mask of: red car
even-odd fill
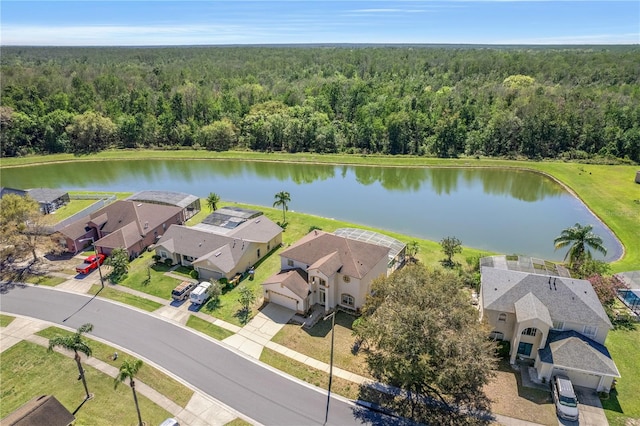
[[[76,268],[77,273],[82,274],[87,274],[98,267],[98,266],[103,264],[105,259],[106,258],[104,254],[98,253],[98,254],[87,257],[82,264],[78,265]]]

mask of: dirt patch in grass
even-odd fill
[[[507,360],[500,360],[498,369],[495,376],[489,384],[485,387],[485,391],[491,402],[491,411],[495,413],[524,420],[547,425],[553,425],[557,424],[557,420],[549,392],[522,387],[520,372],[512,369]]]
[[[331,321],[320,320],[313,328],[307,331],[297,325],[287,324],[271,341],[326,363],[330,363],[331,337]],[[354,346],[355,338],[352,334],[352,323],[356,318],[343,312],[338,312],[335,325],[334,358],[334,365],[345,370],[367,377],[371,377],[367,368],[364,349],[354,352]]]

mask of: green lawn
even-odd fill
[[[211,337],[217,340],[222,340],[234,334],[234,333],[195,316],[194,315],[190,315],[186,325]]]
[[[101,287],[98,285],[92,285],[89,294],[96,295],[100,291],[99,296],[126,304],[151,312],[161,307],[162,305],[154,301],[109,288],[109,284],[105,284],[105,288],[100,292]]]
[[[38,285],[49,286],[53,287],[58,285],[66,281],[64,278],[59,277],[55,276],[41,275],[33,275],[30,274],[21,278],[26,282]]]
[[[83,402],[85,394],[81,381],[77,380],[78,373],[76,364],[72,359],[56,352],[48,353],[46,348],[26,341],[22,341],[2,353],[2,362],[0,366],[0,373],[2,377],[2,404],[0,404],[0,417],[4,417],[34,397],[45,394],[55,396],[71,413]],[[94,394],[93,398],[82,405],[76,415],[76,425],[133,425],[138,422],[134,403],[130,388],[125,383],[114,390],[114,379],[90,367],[85,365],[86,379],[90,393]],[[158,424],[172,415],[149,400],[145,396],[138,394],[139,405],[143,420],[150,425]]]
[[[181,281],[168,276],[164,275],[170,268],[162,263],[155,263],[152,257],[155,254],[151,252],[144,252],[129,264],[129,270],[126,279],[118,284],[127,287],[149,294],[169,300],[171,299],[171,292]],[[151,279],[147,281],[148,274],[150,271]]]
[[[160,371],[148,365],[144,365],[137,376],[137,378],[160,393],[164,395],[182,407],[185,407],[193,395],[193,391]],[[119,368],[123,360],[134,358],[129,353],[118,350],[110,346],[92,339],[89,336],[85,335],[86,340],[90,341],[90,346],[93,352],[93,357],[102,361],[114,367]],[[50,327],[35,334],[48,339],[61,335],[65,336],[73,333],[57,327]],[[118,360],[114,361],[111,356],[117,351],[120,354]]]
[[[58,209],[52,214],[48,214],[44,216],[44,222],[49,225],[53,225],[81,211],[95,203],[98,200],[92,199],[71,199],[70,202]]]
[[[268,348],[264,348],[259,360],[277,369],[297,378],[321,388],[328,389],[328,384],[329,374],[292,359]],[[358,398],[359,392],[359,385],[353,382],[334,376],[332,380],[332,392],[353,400]]]
[[[610,399],[602,401],[609,424],[615,426],[622,426],[626,424],[627,419],[635,419],[640,422],[640,325],[636,325],[633,330],[619,329],[610,331],[605,343],[617,366],[621,376],[617,381],[616,389],[610,393]]]
[[[7,327],[15,318],[15,317],[7,315],[1,314],[0,315],[0,327]]]

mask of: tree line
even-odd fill
[[[548,158],[640,162],[640,48],[634,47],[450,47],[416,46],[386,46],[90,48],[3,47],[0,122],[3,157],[67,152],[81,154],[114,148],[203,149],[220,151],[238,149],[265,151],[410,155],[447,157],[468,156],[489,156],[536,159]]]

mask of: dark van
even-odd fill
[[[188,298],[193,289],[196,287],[196,283],[191,282],[187,281],[184,281],[176,287],[172,292],[172,298],[177,301],[184,300]]]

